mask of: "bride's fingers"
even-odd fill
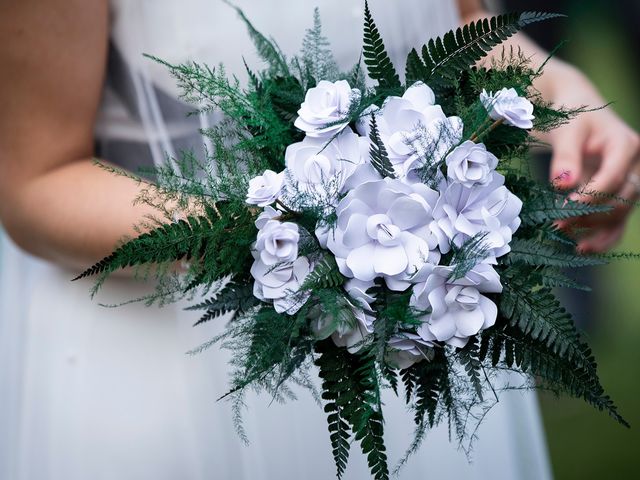
[[[588,129],[583,122],[574,121],[558,129],[552,133],[550,138],[553,150],[550,171],[550,179],[559,189],[567,189],[576,187],[581,180],[583,168],[583,151],[582,147],[587,137]]]

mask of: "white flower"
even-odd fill
[[[462,120],[458,117],[447,117],[440,106],[435,104],[435,94],[425,83],[418,82],[408,88],[402,97],[391,96],[387,98],[380,110],[371,110],[376,117],[379,133],[387,151],[390,160],[398,176],[411,182],[416,182],[415,170],[425,166],[426,161],[437,162],[462,138]],[[369,136],[371,115],[362,116],[358,126],[359,132],[363,135]]]
[[[532,120],[535,118],[533,114],[534,106],[527,98],[519,96],[514,88],[504,88],[494,94],[493,92],[488,93],[483,89],[480,95],[481,102],[488,112],[491,119],[496,120],[502,119],[508,125],[523,129],[530,129],[534,126]]]
[[[263,301],[273,301],[274,309],[279,313],[295,314],[304,304],[310,294],[300,294],[299,289],[311,269],[308,259],[302,255],[292,262],[285,262],[274,266],[266,265],[254,251],[255,260],[250,271],[255,281],[253,292],[255,297]]]
[[[284,179],[284,172],[276,173],[270,170],[266,170],[261,176],[258,176],[250,180],[246,203],[264,207],[273,203],[280,195],[283,187]]]
[[[437,264],[439,257],[436,238],[430,232],[429,225],[433,218],[431,210],[437,199],[437,193],[423,184],[408,185],[397,179],[386,178],[361,184],[349,192],[340,202],[336,209],[337,222],[327,239],[327,248],[334,254],[341,273],[348,278],[354,278],[364,282],[369,282],[376,278],[384,278],[388,287],[393,290],[402,291],[410,286],[410,278],[428,264]]]
[[[433,342],[422,339],[419,335],[408,332],[398,333],[391,337],[388,343],[388,347],[385,357],[387,362],[393,366],[400,369],[404,369],[425,359],[430,360],[433,358]]]
[[[446,156],[447,172],[447,176],[451,179],[467,187],[471,187],[475,184],[486,185],[492,178],[491,174],[495,169],[498,163],[498,159],[490,152],[486,148],[484,144],[480,143],[477,144],[471,141],[465,141]]]
[[[490,292],[499,293],[502,289],[497,276],[493,268],[485,264],[480,264],[475,280],[464,278],[452,281],[449,280],[453,267],[438,266],[433,269],[424,283],[416,285],[410,303],[412,307],[422,310],[430,309],[430,313],[424,316],[422,325],[418,328],[417,333],[423,340],[428,341],[438,340],[456,347],[463,347],[468,341],[469,337],[477,334],[481,331],[494,325],[497,317],[497,307],[490,299],[480,293]],[[486,279],[476,283],[481,277]]]
[[[292,262],[298,257],[298,244],[300,236],[298,225],[291,222],[281,222],[277,220],[268,220],[259,231],[257,237],[254,248],[257,250],[263,263],[269,266],[284,262]]]
[[[486,185],[477,184],[469,188],[459,183],[450,181],[443,182],[439,199],[433,211],[435,220],[431,225],[431,229],[438,238],[441,253],[447,253],[450,249],[451,242],[459,247],[468,239],[479,234],[484,234],[483,245],[490,250],[491,256],[496,257],[502,256],[510,251],[509,244],[513,234],[520,225],[519,213],[522,207],[522,201],[510,192],[504,185],[504,177],[493,171],[491,179]]]
[[[321,203],[332,203],[341,192],[346,180],[351,176],[358,166],[368,158],[369,140],[356,134],[349,129],[346,129],[328,144],[326,139],[307,136],[302,142],[295,143],[286,148],[285,161],[287,169],[286,181],[293,184],[295,193],[302,192],[308,193],[313,201],[315,198]]]
[[[327,125],[342,120],[347,113],[351,102],[356,100],[360,94],[359,89],[351,89],[347,81],[342,80],[331,83],[322,79],[315,87],[308,90],[304,101],[298,111],[298,117],[294,124],[298,128],[310,136],[317,137],[329,137],[343,129],[349,122]]]

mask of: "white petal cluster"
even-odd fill
[[[327,237],[327,248],[335,255],[341,274],[367,283],[377,278],[383,278],[390,290],[403,291],[410,286],[410,278],[428,264],[436,264],[440,258],[435,237],[431,233],[429,225],[433,220],[432,209],[437,200],[438,193],[423,184],[408,185],[397,179],[385,179],[363,183],[347,193],[336,208],[337,224]]]
[[[436,266],[421,284],[417,284],[414,288],[410,303],[412,307],[421,311],[430,311],[422,318],[423,322],[416,332],[423,341],[441,341],[456,347],[463,347],[470,337],[495,324],[497,313],[497,305],[481,293],[500,293],[502,289],[498,275],[489,264],[479,264],[466,276],[460,279],[451,280],[452,267]]]
[[[462,348],[471,337],[495,324],[498,308],[488,295],[502,292],[500,278],[493,266],[497,258],[509,252],[512,236],[519,226],[522,202],[505,187],[505,178],[496,171],[498,160],[482,143],[462,142],[463,126],[460,117],[448,117],[436,102],[432,89],[421,83],[414,84],[400,97],[388,97],[380,108],[372,105],[356,124],[357,134],[344,122],[352,102],[360,100],[360,92],[344,81],[322,82],[308,91],[294,124],[306,133],[305,139],[286,148],[284,172],[268,171],[250,181],[246,202],[265,207],[256,222],[258,232],[253,253],[254,294],[263,301],[272,302],[277,313],[295,314],[313,292],[300,292],[301,285],[321,255],[313,252],[300,256],[299,240],[311,234],[293,220],[282,222],[283,213],[270,206],[277,201],[285,209],[321,207],[326,217],[319,220],[314,232],[321,249],[330,250],[345,281],[345,318],[336,319],[316,306],[309,311],[310,326],[316,338],[332,338],[335,344],[356,352],[372,341],[376,316],[371,288],[382,283],[391,291],[410,291],[410,307],[418,313],[421,323],[416,330],[400,326],[389,341],[385,359],[400,369],[433,357],[435,347],[443,343]],[[482,91],[481,100],[491,118],[521,128],[532,128],[533,106],[513,89],[504,89],[492,95]],[[455,265],[440,265],[441,257],[474,237],[481,237],[483,255],[478,255],[477,264],[461,278],[454,278]],[[379,135],[397,176],[384,179],[370,161],[370,117],[375,116]],[[437,177],[429,177],[431,188],[424,183],[420,174],[424,167],[433,167]]]
[[[407,89],[402,97],[391,96],[387,98],[379,111],[374,111],[379,133],[398,177],[411,182],[417,181],[416,170],[425,166],[425,161],[439,162],[447,152],[461,140],[463,126],[460,117],[447,117],[440,106],[435,103],[435,94],[425,83],[418,82]],[[370,116],[363,115],[358,127],[361,134],[369,136],[370,130]]]
[[[519,96],[517,92],[514,88],[504,88],[494,94],[493,92],[488,93],[484,89],[480,95],[481,102],[488,112],[491,119],[496,120],[503,120],[505,124],[523,129],[531,129],[533,126],[533,122],[534,117],[533,112],[534,108],[533,105],[527,98]]]
[[[302,306],[308,297],[301,298],[298,292],[301,286],[311,269],[308,259],[304,256],[298,257],[295,261],[280,263],[275,265],[266,265],[258,255],[251,268],[251,274],[255,280],[253,294],[262,301],[273,301],[274,309],[279,313],[295,314]]]
[[[486,185],[478,184],[468,187],[461,183],[450,179],[442,183],[441,187],[440,196],[433,211],[434,221],[431,226],[432,232],[437,236],[441,253],[448,253],[452,244],[460,247],[467,240],[479,234],[484,234],[484,246],[489,249],[493,257],[500,257],[510,251],[509,243],[520,224],[519,214],[522,207],[522,201],[508,190],[504,185],[504,176],[494,171]]]
[[[249,183],[247,198],[246,200],[248,204],[256,205],[262,207],[267,206],[275,202],[282,192],[284,180],[284,172],[276,173],[270,170],[266,170],[263,175],[253,178]]]
[[[271,207],[266,207],[264,211],[260,214],[255,223],[259,230],[253,250],[254,262],[251,269],[251,273],[254,279],[254,295],[262,301],[272,301],[277,312],[293,314],[303,305],[307,298],[301,298],[297,293],[306,276],[310,271],[310,265],[307,257],[298,257],[299,229],[297,224],[290,222],[281,222],[276,218],[282,213]]]
[[[322,80],[315,87],[308,90],[303,103],[298,111],[298,117],[293,125],[312,137],[330,137],[344,128],[348,124],[342,121],[347,114],[352,101],[357,101],[360,95],[360,91],[350,87],[347,81],[343,80],[332,82]]]
[[[448,178],[467,187],[472,187],[477,184],[486,185],[492,178],[492,173],[495,169],[498,163],[497,157],[488,151],[484,144],[470,141],[465,141],[446,156],[447,174]]]
[[[335,204],[338,194],[342,192],[346,181],[354,172],[359,164],[363,164],[368,157],[369,149],[369,140],[359,136],[347,127],[328,144],[326,139],[307,136],[303,141],[290,145],[285,152],[285,162],[287,170],[286,181],[289,185],[288,190],[292,192],[306,194],[309,202],[319,204]]]
[[[387,362],[399,369],[404,369],[423,360],[429,360],[433,358],[433,351],[434,343],[431,341],[426,341],[418,335],[410,332],[403,332],[392,336],[388,343],[389,348],[386,355]]]

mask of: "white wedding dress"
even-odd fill
[[[158,309],[135,304],[108,310],[97,303],[118,303],[144,293],[146,287],[131,280],[111,279],[96,300],[89,299],[90,282],[70,283],[75,274],[21,253],[5,236],[0,261],[0,480],[327,480],[335,477],[324,413],[304,390],[297,401],[280,406],[266,397],[249,396],[244,418],[250,445],[244,446],[234,431],[230,404],[214,401],[227,390],[227,352],[214,348],[192,358],[183,353],[220,331],[223,322],[218,321],[193,329],[194,316],[175,306]],[[242,56],[251,65],[260,65],[243,25],[231,8],[216,0],[113,0],[111,49],[104,100],[96,130],[97,154],[129,168],[163,160],[165,153],[174,154],[185,148],[201,149],[202,139],[193,133],[216,118],[184,115],[189,109],[175,100],[178,94],[165,68],[142,57],[147,52],[172,62],[195,60],[214,65],[225,63],[228,72],[243,76]],[[430,432],[423,446],[400,473],[400,478],[489,479],[550,479],[550,472],[535,394],[512,392],[503,395],[480,429],[471,462],[449,442],[446,427]],[[311,24],[314,4],[319,6],[325,29],[342,67],[352,66],[360,54],[363,0],[237,0],[259,30],[273,36],[288,54],[297,52],[305,29]],[[371,8],[395,62],[399,65],[409,48],[456,25],[457,19],[453,0],[371,0]],[[392,463],[400,457],[411,439],[412,421],[401,399],[386,396],[386,439]],[[355,443],[345,479],[369,479],[365,460]]]

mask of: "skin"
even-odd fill
[[[129,179],[111,174],[93,165],[93,130],[104,80],[109,31],[108,0],[0,0],[0,64],[4,67],[0,79],[0,218],[7,232],[18,245],[30,253],[71,268],[81,268],[107,255],[123,236],[135,234],[133,226],[154,211],[149,206],[132,204],[143,188]],[[602,162],[593,175],[592,188],[633,198],[635,193],[626,181],[629,172],[637,164],[640,142],[637,135],[609,109],[581,116],[549,137],[554,150],[551,179],[565,173],[559,186],[567,188],[587,180],[586,157],[597,157]],[[590,82],[576,68],[552,59],[537,87],[549,100],[568,106],[605,104]],[[610,247],[622,233],[629,208],[625,206],[608,217],[588,219],[594,230],[593,236],[579,245],[586,250],[603,250]],[[488,15],[477,0],[458,0],[464,22]],[[519,35],[513,41],[540,62],[547,56],[524,36]]]

